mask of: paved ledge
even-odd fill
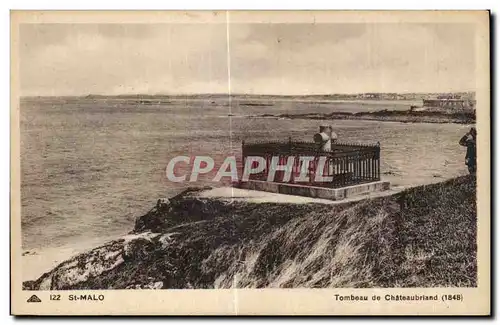
[[[236,187],[243,189],[276,193],[314,198],[333,200],[343,200],[351,197],[363,195],[376,192],[386,191],[390,189],[390,183],[386,181],[380,181],[344,187],[342,188],[329,188],[309,186],[294,184],[290,184],[253,180],[239,183]]]
[[[239,202],[260,203],[279,203],[302,204],[314,203],[321,204],[336,204],[344,201],[334,201],[326,199],[315,198],[293,195],[287,195],[278,193],[274,193],[262,191],[258,191],[232,187],[218,187],[206,190],[205,190],[191,194],[190,195],[201,198],[206,198],[215,199],[228,202],[239,201]]]

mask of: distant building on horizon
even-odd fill
[[[467,111],[475,110],[476,101],[468,99],[458,99],[454,97],[450,98],[443,96],[438,96],[438,99],[423,99],[423,106],[429,110],[447,110],[452,112]]]

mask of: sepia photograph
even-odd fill
[[[356,303],[362,311],[362,301],[376,299],[360,289],[377,289],[383,302],[397,308],[397,303],[464,303],[464,290],[480,291],[485,313],[489,310],[489,265],[479,275],[480,255],[489,260],[489,229],[489,61],[483,60],[489,49],[488,11],[450,12],[379,13],[280,12],[171,12],[147,21],[147,13],[127,13],[129,18],[78,13],[12,13],[12,82],[13,146],[17,146],[12,175],[18,190],[12,209],[13,272],[20,281],[13,284],[23,304],[40,306],[50,300],[106,302],[108,292],[172,292],[224,289],[271,289],[275,292],[288,289],[344,289],[330,293],[331,303]],[[478,213],[479,188],[485,209]],[[454,305],[458,314],[466,305]]]

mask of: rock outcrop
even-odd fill
[[[94,289],[137,289],[263,287],[377,287],[476,286],[476,194],[475,179],[467,176],[436,184],[415,188],[390,196],[337,205],[274,203],[254,203],[207,198],[197,195],[198,190],[191,189],[173,198],[160,200],[152,210],[137,219],[135,227],[128,235],[69,259],[34,281],[28,281],[23,284],[24,289],[39,290]]]

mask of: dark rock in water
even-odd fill
[[[475,111],[463,112],[446,112],[440,111],[418,110],[415,107],[408,110],[391,110],[385,109],[372,111],[350,112],[315,113],[283,114],[276,115],[270,114],[264,114],[256,116],[258,117],[271,117],[293,119],[308,119],[317,120],[338,119],[342,120],[346,119],[365,120],[395,121],[405,123],[451,123],[468,124],[475,123],[476,118]]]

